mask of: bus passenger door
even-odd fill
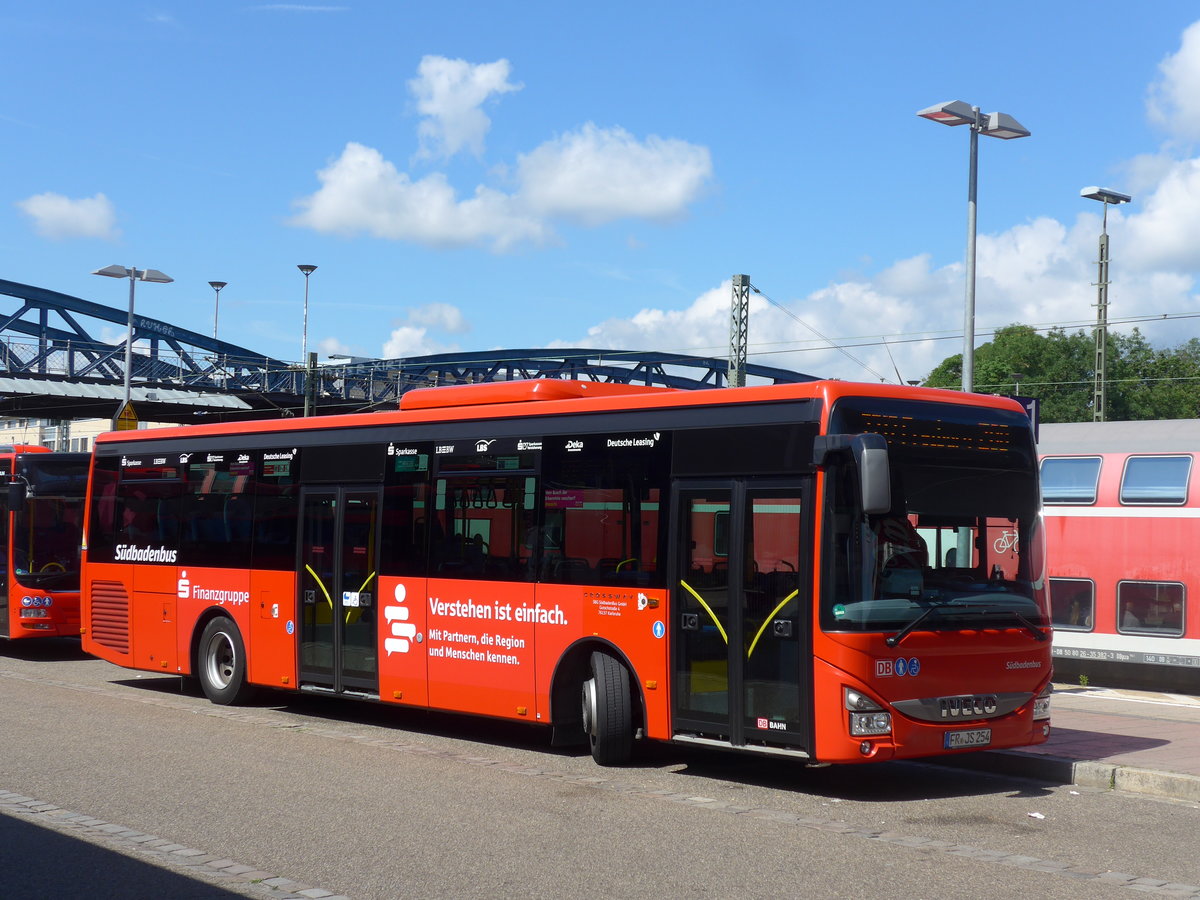
[[[671,622],[674,652],[673,733],[744,746],[767,745],[803,751],[811,746],[811,691],[808,586],[812,581],[802,548],[812,545],[807,533],[809,519],[803,486],[775,487],[747,480],[687,484],[675,494],[676,571]]]
[[[378,612],[378,531],[380,492],[378,488],[325,487],[305,489],[302,498],[302,525],[298,579],[300,619],[300,683],[324,687],[340,692],[378,694],[377,622]]]

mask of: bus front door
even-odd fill
[[[716,741],[738,747],[758,745],[805,753],[811,746],[808,587],[811,581],[803,555],[809,518],[802,489],[762,486],[753,481],[737,480],[688,484],[676,493],[676,570],[672,619],[675,679],[673,729],[677,737]]]
[[[305,489],[302,499],[302,532],[298,572],[300,620],[300,684],[328,688],[334,691],[376,695],[378,691],[377,619],[378,615],[378,530],[380,490],[375,488],[325,487]]]

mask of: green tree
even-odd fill
[[[975,390],[1036,397],[1041,401],[1041,419],[1047,422],[1091,421],[1096,375],[1094,334],[1081,330],[1070,334],[1058,327],[1043,334],[1030,326],[1014,324],[998,330],[991,341],[978,347],[975,356]],[[1164,418],[1186,418],[1200,416],[1200,340],[1194,338],[1175,348],[1155,350],[1136,328],[1129,334],[1109,334],[1105,350],[1106,419],[1129,420]],[[932,371],[924,382],[927,386],[954,388],[961,387],[962,355],[958,354],[947,358]]]

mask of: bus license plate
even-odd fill
[[[974,730],[949,732],[945,734],[945,749],[975,748],[990,745],[991,729],[976,729]]]

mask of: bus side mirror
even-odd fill
[[[7,486],[7,493],[6,495],[7,507],[10,512],[20,512],[25,508],[27,492],[27,488],[24,482],[16,481],[12,481]]]
[[[873,434],[858,435],[852,445],[859,471],[861,488],[863,513],[868,514],[884,514],[890,510],[892,502],[890,480],[890,466],[886,441],[882,436]]]
[[[854,435],[823,435],[814,439],[814,464],[823,465],[829,454],[841,451],[850,451],[860,481],[862,512],[869,515],[887,513],[891,506],[890,465],[886,440],[882,435],[869,433]]]

